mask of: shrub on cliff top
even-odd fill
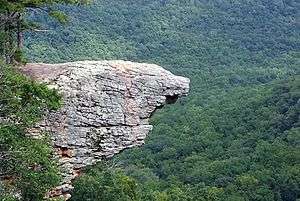
[[[33,200],[37,201],[42,200],[46,192],[51,188],[58,184],[60,179],[57,166],[52,157],[52,150],[48,140],[46,138],[42,139],[32,139],[26,136],[26,129],[38,121],[47,110],[58,109],[60,105],[60,97],[55,90],[50,90],[45,86],[34,81],[17,72],[9,66],[2,65],[0,68],[0,119],[0,178],[2,185],[0,188],[0,200],[13,200],[16,196],[25,201]]]

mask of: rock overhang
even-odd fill
[[[111,157],[124,149],[144,144],[144,140],[152,128],[148,120],[157,108],[161,108],[165,104],[174,103],[177,99],[188,94],[189,90],[189,79],[175,75],[159,66],[154,64],[139,63],[117,60],[119,61],[83,61],[58,64],[28,64],[21,69],[23,73],[41,82],[45,82],[51,87],[56,88],[62,95],[64,104],[60,110],[54,112],[50,112],[36,127],[29,130],[32,136],[38,137],[42,130],[49,132],[52,140],[56,155],[58,156],[63,178],[62,185],[51,192],[50,196],[64,195],[67,199],[72,188],[71,182],[78,174],[83,167],[94,164],[101,159]]]

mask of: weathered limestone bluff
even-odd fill
[[[124,61],[82,61],[77,62],[58,64],[29,64],[22,68],[22,72],[33,78],[46,83],[51,87],[55,88],[62,94],[64,103],[62,108],[58,111],[49,113],[35,128],[30,129],[30,132],[33,137],[39,137],[41,131],[46,131],[50,134],[58,161],[62,172],[63,180],[61,185],[49,193],[49,197],[63,196],[67,200],[70,196],[70,192],[72,189],[71,181],[79,175],[83,167],[94,164],[104,158],[109,158],[127,148],[142,145],[147,135],[152,128],[149,124],[149,119],[155,110],[166,104],[175,102],[179,97],[187,95],[189,90],[189,79],[174,75],[168,71],[157,65]]]

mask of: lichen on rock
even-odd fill
[[[64,196],[67,200],[70,196],[69,193],[72,188],[71,181],[80,174],[80,170],[86,166],[91,165],[104,158],[109,158],[127,148],[142,145],[147,135],[152,128],[149,123],[149,119],[155,110],[166,104],[175,102],[179,97],[187,95],[189,88],[189,79],[175,75],[159,66],[153,64],[137,63],[126,61],[82,61],[60,64],[28,64],[22,69],[22,72],[42,82],[46,82],[50,87],[55,88],[62,94],[64,103],[62,108],[58,111],[49,113],[36,127],[31,129],[30,132],[33,137],[38,137],[40,130],[50,132],[54,148],[59,161],[63,178],[62,185],[50,192],[49,196]]]

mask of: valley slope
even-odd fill
[[[70,14],[70,23],[66,26],[59,25],[55,22],[43,17],[30,16],[45,24],[50,31],[28,34],[25,49],[30,60],[36,62],[58,62],[89,59],[97,60],[108,59],[121,59],[158,64],[177,74],[191,78],[191,94],[186,99],[179,101],[175,107],[166,108],[153,117],[154,129],[144,147],[126,151],[114,160],[126,174],[138,182],[139,200],[182,200],[283,201],[295,201],[300,197],[299,124],[299,65],[300,30],[297,15],[300,5],[296,0],[213,1],[201,0],[188,1],[162,0],[118,0],[114,1],[100,0],[86,7],[64,7],[65,11]],[[90,186],[85,184],[90,177],[82,177],[75,189],[73,200],[83,200],[83,195],[93,197]]]

